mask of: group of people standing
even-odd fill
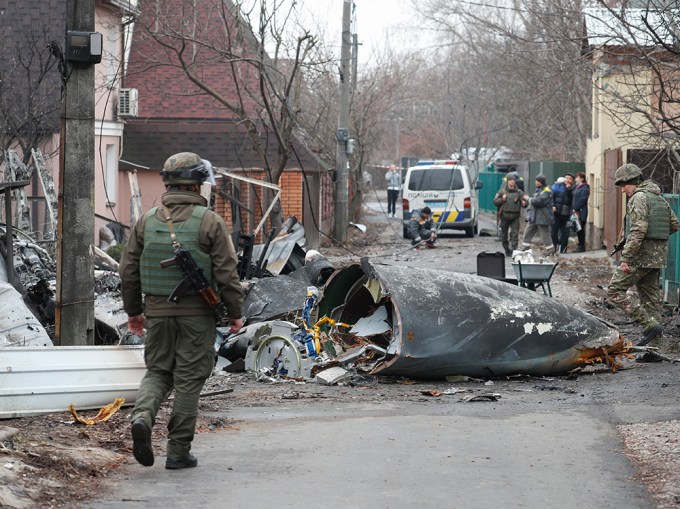
[[[523,188],[523,182],[514,171],[505,177],[501,188],[493,200],[498,209],[499,224],[503,246],[506,255],[511,256],[513,250],[518,249],[521,210],[528,207],[526,218],[527,224],[522,241],[522,248],[529,248],[534,237],[538,235],[543,243],[548,255],[567,252],[568,240],[574,221],[578,221],[577,232],[578,244],[574,252],[585,252],[585,226],[588,214],[588,201],[591,187],[587,184],[585,175],[582,171],[575,175],[567,173],[564,177],[560,177],[552,187],[548,186],[546,177],[540,173],[535,179],[535,188],[532,196],[525,194]]]
[[[628,198],[624,228],[620,236],[618,247],[621,251],[621,262],[615,270],[608,287],[607,298],[643,327],[643,335],[635,342],[639,346],[646,345],[663,333],[659,292],[660,271],[666,264],[669,236],[680,229],[680,223],[668,204],[662,196],[660,187],[650,180],[644,180],[641,169],[636,164],[626,164],[617,169],[614,182]],[[587,220],[590,189],[584,173],[579,172],[575,175],[568,174],[549,187],[545,176],[539,174],[535,180],[535,189],[531,198],[518,189],[515,175],[508,175],[502,187],[496,195],[494,202],[498,207],[503,244],[507,254],[511,254],[510,248],[516,249],[518,242],[519,218],[522,207],[527,207],[527,225],[523,240],[523,247],[528,248],[533,237],[538,234],[545,246],[548,254],[566,252],[572,221],[578,221],[581,228],[577,228],[578,244],[574,252],[585,252],[585,224]],[[638,297],[631,297],[628,290],[636,287]]]

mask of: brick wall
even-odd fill
[[[218,189],[222,189],[224,193],[217,193],[215,200],[215,211],[222,216],[230,227],[233,228],[234,222],[231,203],[225,194],[233,197],[250,209],[253,213],[241,208],[240,212],[241,228],[242,232],[250,232],[256,228],[268,206],[264,198],[265,188],[227,177],[223,177],[223,182],[218,182]],[[287,170],[281,177],[279,185],[282,189],[280,200],[280,206],[283,221],[291,216],[295,216],[302,224],[303,220],[303,201],[304,177],[301,171]],[[264,180],[264,171],[249,171],[246,176],[256,179]],[[267,232],[272,228],[269,219],[263,228]],[[259,232],[256,242],[263,242],[263,232]],[[313,225],[303,225],[307,228],[315,229]]]

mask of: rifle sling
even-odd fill
[[[163,205],[163,209],[168,227],[173,248],[177,249],[181,248],[181,245],[177,239],[174,227],[169,210],[167,206]]]

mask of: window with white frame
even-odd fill
[[[107,203],[108,206],[113,206],[116,204],[117,190],[118,165],[117,150],[117,146],[113,144],[106,144],[105,179],[105,188]]]
[[[117,68],[116,48],[117,42],[117,32],[115,27],[111,25],[112,26],[107,27],[107,53],[107,64],[107,75],[106,79],[107,87],[111,89],[114,88],[116,82]]]

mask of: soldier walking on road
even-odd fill
[[[196,291],[189,291],[177,304],[167,301],[184,276],[179,267],[161,268],[160,262],[174,257],[176,240],[188,251],[210,284],[216,287],[223,303],[226,307],[232,333],[238,332],[243,325],[242,319],[243,299],[237,269],[237,257],[225,223],[222,218],[206,207],[206,201],[199,193],[201,185],[208,175],[205,163],[197,154],[185,152],[170,156],[161,173],[167,192],[161,196],[162,206],[152,209],[135,224],[123,251],[119,270],[122,281],[122,295],[130,332],[141,337],[146,326],[148,331],[145,346],[146,373],[141,383],[131,417],[134,458],[145,467],[154,464],[151,434],[158,410],[170,391],[175,388],[175,397],[168,425],[167,457],[165,468],[170,469],[197,467],[197,459],[191,452],[198,411],[199,394],[214,367],[216,324],[215,312]]]
[[[519,230],[521,209],[527,206],[527,201],[522,191],[517,188],[517,184],[514,176],[508,174],[506,183],[503,186],[497,193],[493,201],[498,208],[498,214],[500,222],[502,244],[505,251],[505,256],[511,256],[513,250],[517,249],[519,240]]]
[[[625,237],[620,266],[615,271],[611,279],[607,295],[609,300],[622,308],[624,312],[642,325],[644,329],[643,337],[635,344],[639,346],[645,345],[662,334],[660,297],[659,292],[660,269],[665,267],[667,254],[667,242],[670,235],[680,229],[678,219],[662,196],[659,186],[650,180],[643,180],[640,168],[634,164],[626,164],[617,169],[615,176],[615,183],[628,198],[626,214]],[[639,298],[634,301],[627,294],[627,289],[636,286]]]

